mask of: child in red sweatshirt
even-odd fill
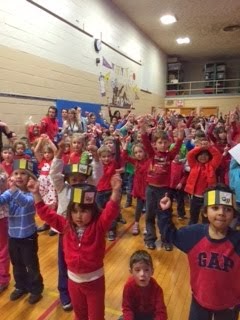
[[[130,262],[130,268],[131,276],[126,283],[124,287],[123,294],[122,304],[123,318],[118,319],[127,320],[167,320],[167,314],[166,307],[164,301],[163,293],[162,289],[153,277],[153,264],[151,256],[146,251],[142,250],[138,250],[131,255]]]

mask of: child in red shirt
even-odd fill
[[[85,140],[85,136],[82,134],[78,133],[74,133],[72,136],[71,141],[71,152],[69,158],[69,164],[76,164],[80,163],[81,154],[82,154],[84,147]]]
[[[59,232],[63,234],[63,249],[68,272],[68,288],[76,320],[88,319],[95,320],[104,320],[104,307],[105,285],[103,265],[103,261],[105,253],[105,234],[109,227],[113,219],[117,217],[119,210],[121,179],[118,173],[111,178],[111,186],[112,192],[111,197],[101,215],[95,201],[96,188],[92,185],[84,184],[72,189],[70,202],[68,206],[66,218],[57,214],[56,211],[45,205],[39,192],[39,186],[37,182],[32,179],[28,184],[29,191],[33,193],[35,202],[36,210],[39,216]]]
[[[13,164],[14,152],[12,147],[8,145],[4,145],[2,148],[1,154],[2,160],[1,164],[3,168],[9,177],[10,177],[13,171]]]
[[[167,314],[166,307],[164,301],[163,293],[162,289],[159,285],[153,277],[152,279],[153,271],[153,264],[152,259],[148,252],[142,250],[138,250],[131,255],[130,262],[130,268],[131,276],[126,283],[124,287],[122,304],[123,318],[118,319],[127,320],[167,320]]]

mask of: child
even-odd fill
[[[105,251],[105,234],[109,227],[112,221],[118,216],[121,184],[121,179],[118,173],[112,177],[111,182],[112,195],[101,215],[95,202],[96,190],[94,186],[86,184],[81,185],[77,188],[73,188],[71,194],[71,200],[68,207],[66,219],[44,204],[39,191],[39,186],[36,181],[31,180],[28,185],[29,190],[34,194],[36,209],[40,217],[61,233],[63,233],[63,246],[66,264],[68,271],[68,288],[76,320],[90,319],[93,320],[104,320],[104,302],[105,286],[103,266],[103,262]]]
[[[132,275],[128,280],[124,287],[123,294],[122,306],[123,316],[122,320],[167,320],[167,315],[166,306],[165,306],[162,288],[161,288],[153,277],[153,264],[151,256],[146,251],[142,250],[138,250],[131,255],[130,262],[130,271]]]
[[[39,173],[40,191],[41,195],[43,198],[45,203],[49,205],[55,209],[57,205],[57,194],[55,189],[51,178],[49,174],[52,161],[54,157],[54,153],[57,149],[53,142],[49,138],[48,136],[43,134],[39,139],[37,144],[34,150],[34,154],[38,163],[38,167],[40,171]],[[38,227],[38,233],[49,229],[49,226],[46,224],[44,224],[40,227]],[[50,230],[49,233],[50,236],[56,234]]]
[[[26,154],[25,155],[26,146],[24,142],[25,141],[18,140],[14,143],[13,147],[14,153],[14,160],[19,159],[23,159],[21,158],[25,159],[30,160],[30,156]]]
[[[80,162],[81,155],[84,147],[85,140],[85,136],[82,134],[78,133],[74,133],[72,136],[71,141],[71,151],[69,159],[69,164],[76,164]]]
[[[150,160],[147,157],[145,150],[142,144],[138,143],[132,146],[132,151],[134,157],[128,156],[127,147],[127,143],[123,144],[123,159],[128,162],[134,165],[135,169],[133,181],[133,189],[132,193],[133,197],[137,198],[137,203],[135,213],[135,222],[132,229],[132,234],[137,236],[140,232],[139,223],[142,211],[144,206],[145,200],[145,195],[147,183],[146,184],[147,172]]]
[[[2,148],[1,154],[2,160],[1,164],[3,168],[8,175],[8,176],[12,176],[11,175],[13,171],[13,161],[14,155],[13,148],[9,145],[4,145]]]
[[[218,320],[238,320],[238,313],[237,307],[240,301],[240,288],[239,284],[240,270],[240,233],[233,230],[229,227],[236,214],[236,205],[234,195],[232,191],[228,186],[222,185],[217,185],[206,190],[204,194],[204,215],[208,220],[209,224],[198,224],[186,226],[177,230],[173,224],[165,224],[165,237],[181,250],[187,254],[189,263],[191,288],[193,296],[190,311],[189,320],[207,320],[211,319]],[[171,205],[171,201],[169,197],[165,196],[160,202],[161,210],[168,211]]]
[[[0,208],[0,293],[7,289],[10,281],[10,261],[8,247],[8,211],[9,213],[8,205],[1,205]],[[0,166],[0,194],[2,194],[7,188],[7,174],[1,165]]]
[[[215,184],[216,184],[216,171],[222,160],[222,156],[220,152],[213,146],[208,146],[208,141],[205,139],[196,141],[196,145],[195,148],[188,152],[187,157],[189,167],[190,165],[190,170],[189,175],[186,182],[185,191],[191,196],[190,203],[190,219],[189,224],[193,224],[198,223],[199,216],[200,210],[203,204],[203,193],[205,189]]]
[[[35,215],[34,200],[32,194],[27,191],[27,186],[30,176],[35,178],[31,172],[32,164],[24,158],[19,160],[14,160],[14,170],[9,180],[9,189],[0,196],[0,205],[8,204],[9,206],[8,232],[9,236],[9,249],[10,257],[13,268],[13,272],[15,283],[15,289],[10,296],[10,300],[14,301],[18,299],[29,292],[30,294],[28,301],[31,304],[35,304],[42,298],[43,284],[43,280],[40,273],[38,255],[38,245],[35,221]]]
[[[161,235],[162,245],[166,251],[172,251],[172,244],[166,242],[162,234],[162,230],[163,220],[169,219],[169,215],[160,214],[161,210],[159,207],[159,200],[164,196],[166,192],[170,192],[171,162],[179,152],[183,140],[184,132],[181,128],[178,133],[178,138],[172,150],[169,150],[170,145],[170,141],[167,133],[163,131],[156,132],[153,137],[154,141],[154,147],[152,146],[146,133],[142,135],[142,139],[144,147],[151,159],[147,174],[146,203],[146,225],[147,233],[145,236],[145,243],[147,248],[153,250],[156,248],[155,242],[157,238],[156,236],[155,223],[155,217],[157,216],[158,225]],[[147,129],[143,126],[142,126],[143,133]]]
[[[52,162],[50,170],[50,176],[52,180],[58,195],[58,204],[57,213],[62,216],[66,218],[67,209],[68,203],[69,205],[68,196],[69,192],[72,186],[85,182],[89,177],[89,182],[90,182],[92,171],[93,166],[93,178],[99,177],[97,171],[102,169],[98,162],[94,158],[92,162],[92,167],[86,163],[82,164],[83,163],[72,165],[64,165],[64,161],[62,159],[62,155],[65,150],[65,141],[62,140],[58,145],[58,150]],[[58,266],[59,270],[58,279],[58,288],[60,295],[60,299],[62,306],[65,311],[70,311],[72,308],[70,296],[68,290],[68,284],[67,267],[65,262],[63,248],[63,234],[59,234],[58,251]],[[92,183],[96,182],[92,180]]]

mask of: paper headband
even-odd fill
[[[26,159],[17,159],[19,160],[14,160],[13,165],[13,170],[17,170],[19,169],[23,170],[27,170],[29,174],[32,178],[36,179],[36,177],[33,171],[33,162]]]
[[[219,205],[223,205],[230,206],[234,208],[236,208],[235,195],[232,193],[219,190],[210,190],[204,194],[204,206]]]
[[[70,201],[72,201],[72,202],[86,205],[90,205],[94,203],[95,201],[96,193],[97,191],[95,186],[87,184],[81,184],[83,185],[79,185],[76,187],[72,187],[70,191]]]
[[[87,164],[72,164],[68,165],[65,165],[64,168],[64,174],[67,175],[76,173],[80,173],[89,176],[92,174],[92,166],[91,166]]]

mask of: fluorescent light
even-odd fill
[[[166,25],[174,23],[177,21],[175,16],[171,15],[165,15],[160,18],[161,23]]]
[[[183,38],[180,38],[176,39],[177,43],[180,44],[186,44],[190,43],[190,39],[187,37]]]

